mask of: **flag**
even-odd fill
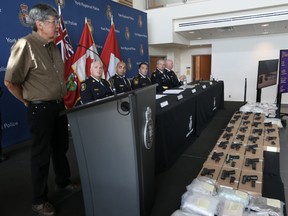
[[[116,36],[115,30],[115,26],[113,22],[113,17],[111,20],[111,26],[105,43],[101,54],[101,58],[103,62],[103,65],[105,77],[107,79],[109,79],[111,74],[112,77],[115,73],[117,63],[121,61],[121,57]]]
[[[59,4],[58,8],[59,12],[59,24],[58,35],[54,42],[60,48],[63,62],[64,62],[64,78],[66,83],[67,91],[67,92],[64,98],[64,102],[67,109],[74,107],[77,102],[80,98],[80,88],[79,81],[77,76],[72,69],[71,66],[73,62],[74,55],[74,51],[68,34],[67,29],[64,23],[63,17],[61,13],[61,9]]]
[[[98,52],[92,35],[90,29],[90,28],[88,23],[86,19],[84,28],[77,48],[72,66],[73,69],[77,74],[80,81],[81,82],[83,81],[90,76],[90,67],[93,60],[99,60]]]

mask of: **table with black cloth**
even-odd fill
[[[201,132],[214,115],[216,110],[223,107],[224,99],[224,85],[223,81],[201,81],[188,84],[196,87],[192,88],[186,88],[184,91],[177,95],[173,94],[169,94],[157,100],[156,105],[155,143],[156,169],[157,172],[161,171],[172,165],[175,161],[187,147]],[[168,103],[168,105],[161,108],[161,104]]]
[[[262,192],[262,196],[264,197],[281,200],[281,201],[285,203],[285,200],[284,185],[281,178],[280,173],[280,153],[278,152],[272,152],[264,151],[264,156],[263,154],[264,160],[263,179]],[[287,215],[286,210],[284,207],[284,215]]]

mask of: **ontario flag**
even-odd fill
[[[65,71],[64,72],[64,78],[66,83],[67,91],[67,92],[64,98],[64,102],[67,109],[74,107],[77,102],[80,98],[80,84],[77,76],[72,69],[72,65],[74,57],[74,51],[66,28],[64,22],[61,12],[61,9],[59,4],[58,8],[59,12],[59,24],[58,35],[54,42],[60,48]]]
[[[74,60],[72,66],[73,69],[77,74],[80,81],[81,82],[83,81],[90,76],[90,67],[93,60],[100,60],[96,46],[92,35],[90,29],[89,24],[85,18],[85,24],[78,46],[76,52],[74,56]]]
[[[113,17],[111,20],[111,26],[105,43],[101,54],[101,58],[103,62],[104,74],[106,79],[110,79],[110,75],[112,76],[115,74],[116,66],[122,59],[121,58],[120,51],[119,49],[115,31],[115,26],[113,22]]]

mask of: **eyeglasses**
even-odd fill
[[[57,19],[53,19],[55,20],[46,20],[43,22],[53,23],[54,25],[58,25],[59,24],[59,20]]]

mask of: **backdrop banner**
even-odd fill
[[[73,47],[75,51],[85,24],[85,18],[87,18],[92,30],[93,37],[100,55],[111,25],[111,17],[112,15],[115,26],[115,30],[122,59],[127,65],[127,70],[126,77],[131,78],[138,73],[138,64],[141,62],[149,63],[147,23],[147,17],[146,13],[137,10],[109,0],[76,0],[72,1],[56,0],[44,0],[43,2],[52,5],[58,12],[58,3],[61,4],[63,18]],[[2,145],[3,147],[15,144],[30,138],[29,128],[27,123],[26,108],[24,105],[12,96],[4,85],[4,76],[8,59],[10,54],[10,48],[18,39],[32,32],[32,30],[27,24],[27,17],[29,9],[34,5],[39,3],[39,0],[12,0],[10,1],[4,1],[0,3],[0,24],[1,28],[0,41],[1,46],[0,61],[0,85],[3,90],[3,94],[0,100],[0,111],[2,114],[2,122],[3,134]]]
[[[279,93],[287,93],[288,91],[288,50],[280,50],[280,54],[279,69]]]

